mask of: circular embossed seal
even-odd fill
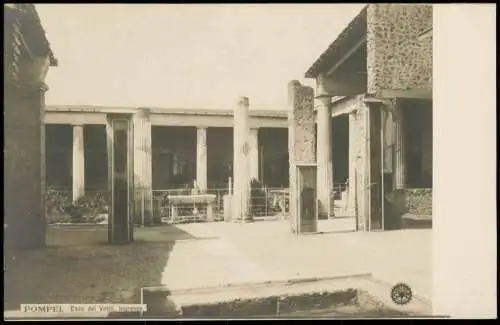
[[[392,289],[391,290],[391,297],[394,303],[398,304],[399,305],[405,305],[409,303],[412,299],[413,294],[411,289],[407,284],[403,283],[399,283],[395,285],[394,285]]]

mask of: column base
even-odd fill
[[[329,219],[329,217],[328,213],[324,212],[325,213],[318,213],[318,220],[325,220]]]

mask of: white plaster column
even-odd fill
[[[318,204],[319,211],[318,212],[320,216],[330,216],[330,191],[332,190],[333,176],[332,164],[331,119],[332,119],[330,107],[331,97],[322,95],[316,96],[315,104],[317,127],[317,147],[316,151],[317,159],[317,190],[319,205]]]
[[[143,225],[153,224],[152,189],[152,134],[150,117],[150,113],[148,109],[141,109],[134,114],[133,118],[134,130],[133,134],[134,150],[134,187],[136,200],[135,204],[136,214],[135,218],[137,222]]]
[[[256,128],[252,128],[249,132],[249,152],[250,178],[254,178],[258,180],[259,180],[259,150],[258,133],[258,129]]]
[[[355,207],[355,198],[356,192],[355,194],[356,162],[356,122],[354,113],[350,113],[349,116],[349,161],[349,180],[348,187],[349,185],[348,200],[348,211],[354,211]]]
[[[207,188],[207,127],[197,127],[197,148],[196,155],[197,153],[196,168],[196,180],[198,188],[202,193],[206,192]]]
[[[249,197],[248,199],[250,182],[249,163],[249,151],[250,151],[248,138],[249,132],[249,101],[247,97],[242,97],[238,102],[237,106],[234,110],[234,125],[233,127],[234,137],[233,141],[234,145],[234,158],[233,162],[234,178],[234,190],[232,208],[233,206],[233,214],[232,218],[238,220],[245,220],[248,215],[249,209]]]
[[[72,167],[72,195],[73,201],[77,200],[85,194],[85,181],[84,148],[84,125],[73,125],[73,144]]]
[[[403,112],[399,104],[396,108],[397,115],[393,122],[394,122],[395,147],[395,155],[394,178],[394,188],[399,189],[404,188],[406,182],[405,178],[406,174],[405,169],[405,162],[404,155],[405,157],[404,139],[403,116]]]

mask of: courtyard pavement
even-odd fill
[[[324,233],[299,236],[291,235],[288,221],[266,221],[242,224],[238,223],[205,223],[177,225],[179,229],[191,235],[189,239],[177,241],[162,275],[162,284],[173,290],[191,289],[241,283],[285,280],[297,278],[324,277],[333,277],[341,275],[371,273],[374,278],[391,285],[401,282],[407,283],[417,296],[431,300],[431,229],[410,229],[381,232],[354,232],[354,219],[341,218],[336,220],[320,220],[318,230]]]

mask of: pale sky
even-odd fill
[[[304,78],[305,72],[362,8],[364,4],[251,4],[239,5],[205,4],[36,4],[37,8],[53,50],[60,65],[51,69],[46,80],[50,88],[46,95],[46,105],[89,105],[185,108],[233,108],[239,96],[249,96],[251,107],[281,109],[286,107],[287,83],[294,79],[313,87],[314,82]]]

